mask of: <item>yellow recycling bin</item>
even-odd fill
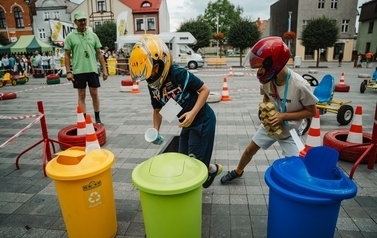
[[[109,58],[107,59],[108,69],[108,74],[111,75],[116,75],[116,59],[114,58]]]
[[[70,149],[57,153],[57,157],[53,159],[47,164],[46,169],[47,176],[53,179],[55,184],[56,190],[68,235],[71,238],[82,238],[86,237],[95,238],[108,238],[115,237],[117,230],[117,222],[112,180],[111,166],[114,164],[114,154],[108,150],[102,149],[98,149],[85,153],[85,147],[71,147]]]

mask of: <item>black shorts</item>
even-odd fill
[[[75,81],[71,81],[73,82],[73,87],[78,89],[82,89],[86,88],[87,85],[92,88],[96,88],[100,87],[99,75],[93,72],[92,73],[88,73],[76,74],[73,75]]]

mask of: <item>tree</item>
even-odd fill
[[[206,23],[204,22],[202,18],[198,17],[195,21],[195,19],[191,19],[182,23],[178,29],[177,32],[189,32],[196,38],[197,42],[194,46],[192,46],[193,50],[196,51],[200,48],[202,47],[206,47],[209,45],[211,37],[212,37],[210,26]]]
[[[316,67],[319,67],[320,49],[329,47],[333,47],[339,37],[339,28],[335,19],[328,18],[325,16],[318,18],[312,18],[304,28],[302,32],[302,37],[301,44],[309,49],[317,49],[317,58]]]
[[[106,46],[110,48],[108,49],[115,49],[115,43],[117,36],[116,23],[114,22],[106,22],[103,24],[95,28],[95,32],[98,36],[101,42],[102,46]]]
[[[226,37],[231,24],[241,19],[241,15],[243,12],[243,8],[239,6],[236,7],[227,0],[218,0],[215,2],[209,2],[206,9],[203,17],[205,22],[211,27],[212,33],[216,33],[219,31],[223,32]]]
[[[242,54],[245,49],[254,45],[260,38],[261,34],[256,23],[252,21],[248,18],[244,18],[234,23],[230,26],[228,40],[228,42],[231,46],[240,48],[240,67],[242,64]]]

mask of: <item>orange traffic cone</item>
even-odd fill
[[[140,93],[139,86],[140,85],[136,82],[133,82],[131,93]]]
[[[100,149],[100,145],[92,122],[91,116],[88,114],[86,114],[86,151],[87,153],[91,151],[96,149]]]
[[[345,84],[345,82],[344,73],[342,72],[340,79],[339,84]]]
[[[305,157],[308,150],[314,147],[320,146],[322,145],[320,133],[320,116],[319,109],[316,109],[316,114],[311,123],[311,125],[309,129],[308,135],[306,139],[305,148],[299,152],[301,157]]]
[[[78,137],[80,135],[85,135],[86,133],[86,123],[81,106],[77,106],[77,133]]]
[[[222,94],[221,101],[227,101],[231,100],[230,96],[229,95],[228,89],[227,80],[228,79],[224,78],[223,85]]]
[[[346,141],[350,143],[359,143],[359,144],[363,143],[363,137],[362,118],[362,106],[357,106],[355,112],[354,118],[353,118],[349,133],[348,134],[347,139]]]
[[[232,65],[229,70],[229,72],[228,76],[234,76],[232,68]]]

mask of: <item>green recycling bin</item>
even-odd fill
[[[178,153],[164,153],[153,157],[138,165],[132,172],[132,180],[135,187],[139,189],[141,203],[146,235],[149,238],[178,238],[201,238],[202,209],[202,185],[207,178],[208,174],[208,170],[202,162],[194,158]]]
[[[115,202],[114,198],[111,167],[115,161],[113,152],[103,149],[99,149],[88,152],[85,151],[85,147],[72,147],[64,151],[58,152],[56,157],[49,162],[46,167],[47,176],[54,180],[57,194],[69,238],[108,238],[115,237],[117,232],[117,224]]]

